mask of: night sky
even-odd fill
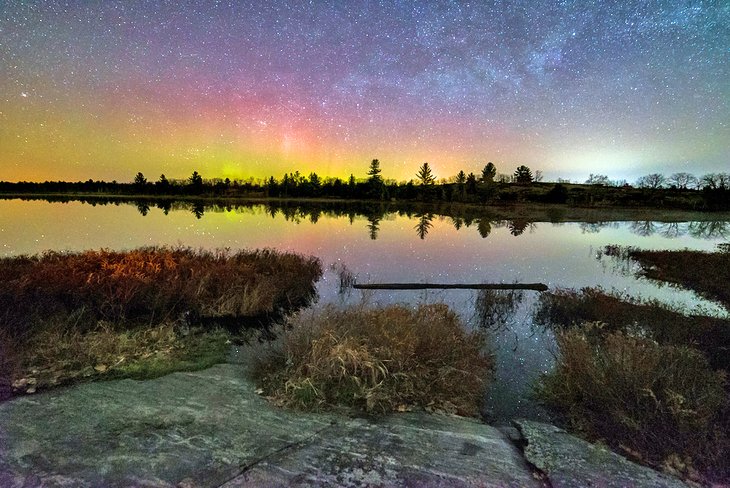
[[[328,176],[365,176],[370,159],[380,158],[384,178],[411,179],[421,163],[428,160],[438,178],[453,176],[460,169],[477,172],[491,160],[501,173],[512,173],[520,163],[543,171],[547,179],[585,180],[590,172],[632,181],[645,173],[687,171],[697,174],[730,170],[730,3],[726,1],[513,1],[509,2],[339,1],[284,2],[280,1],[44,1],[0,0],[0,180],[95,179],[130,181],[138,170],[154,181],[162,172],[170,178],[185,178],[196,169],[205,177],[257,178],[296,170]]]

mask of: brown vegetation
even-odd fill
[[[714,368],[730,371],[730,320],[700,315],[688,315],[654,301],[642,301],[630,297],[613,295],[596,288],[585,288],[579,291],[567,289],[560,289],[541,294],[534,318],[536,323],[551,326],[561,329],[585,322],[604,322],[606,331],[621,331],[644,335],[662,344],[695,347],[704,353]]]
[[[678,251],[647,251],[630,248],[619,248],[612,246],[606,248],[606,254],[636,260],[642,267],[641,274],[651,279],[675,284],[695,291],[708,299],[719,301],[730,310],[730,252],[722,250],[727,248],[722,246],[718,247],[721,252],[708,252],[684,250]]]
[[[538,396],[557,413],[564,415],[570,427],[591,439],[602,439],[610,445],[640,460],[683,476],[709,483],[730,480],[730,466],[726,461],[730,456],[730,391],[725,379],[730,367],[730,320],[720,318],[686,314],[653,301],[645,301],[609,294],[599,289],[586,288],[580,291],[558,290],[543,294],[535,314],[535,321],[556,328],[560,355],[555,371],[544,377],[538,389]]]
[[[149,247],[126,252],[117,252],[105,250],[76,253],[47,252],[42,255],[0,259],[0,328],[19,336],[50,319],[64,318],[73,320],[74,329],[91,329],[101,320],[128,328],[133,325],[148,325],[176,319],[182,311],[192,311],[202,316],[212,317],[257,315],[274,312],[281,308],[304,305],[314,294],[314,282],[321,274],[320,263],[314,258],[305,258],[291,253],[278,253],[269,250],[232,253],[225,251],[197,251],[187,248],[165,248]]]
[[[16,342],[14,355],[18,363],[11,378],[14,391],[31,393],[37,390],[75,382],[99,378],[111,379],[124,377],[142,379],[160,376],[171,372],[201,369],[225,361],[230,345],[229,335],[220,329],[181,336],[176,333],[172,324],[167,323],[148,328],[129,331],[116,330],[111,325],[102,323],[94,330],[86,332],[49,328],[39,332],[23,343]]]
[[[401,411],[415,406],[439,409],[470,415],[477,414],[493,365],[493,358],[485,352],[485,336],[477,332],[467,332],[457,315],[445,305],[420,305],[414,309],[403,306],[390,306],[378,309],[360,308],[339,309],[329,306],[314,314],[301,314],[283,338],[282,351],[257,365],[257,379],[267,395],[282,403],[299,408],[325,408],[342,405],[370,412]]]
[[[658,344],[652,340],[618,331],[606,333],[599,322],[558,333],[557,338],[561,355],[554,372],[543,377],[537,395],[551,408],[565,417],[570,427],[593,440],[600,439],[616,449],[649,464],[663,467],[680,475],[705,481],[722,479],[730,474],[726,462],[730,455],[730,439],[726,430],[728,423],[728,398],[724,373],[713,371],[702,354],[689,347]]]
[[[229,335],[216,327],[216,321],[224,321],[226,326],[243,324],[246,317],[278,314],[305,305],[315,294],[314,282],[322,273],[317,259],[272,251],[214,252],[150,247],[127,252],[89,251],[81,253],[46,253],[42,255],[0,259],[0,399],[16,392],[33,392],[37,389],[95,377],[151,377],[177,370],[198,369],[225,360]],[[181,320],[182,312],[199,319],[199,324]]]

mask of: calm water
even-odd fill
[[[338,270],[344,265],[361,282],[445,282],[450,283],[543,282],[554,288],[597,286],[694,308],[700,306],[713,313],[724,313],[716,305],[699,299],[692,293],[638,279],[617,269],[611,260],[596,258],[600,250],[607,244],[630,245],[648,249],[711,249],[730,238],[730,222],[685,222],[673,223],[645,222],[566,223],[463,220],[440,216],[358,213],[353,210],[333,212],[306,212],[291,208],[275,211],[263,206],[232,208],[194,208],[183,204],[163,209],[125,204],[93,206],[79,202],[51,203],[36,201],[0,200],[0,255],[13,256],[52,250],[81,250],[101,247],[120,250],[149,245],[181,245],[206,248],[274,248],[318,256],[327,270],[319,285],[320,303],[378,303],[442,301],[454,307],[472,328],[479,322],[475,309],[476,291],[431,291],[426,292],[386,291],[340,293]],[[549,371],[553,363],[554,343],[551,333],[532,326],[531,315],[537,292],[526,292],[513,318],[493,328],[492,341],[498,364],[497,377],[487,402],[494,421],[519,415],[537,417],[543,415],[529,398],[531,384],[541,372]]]

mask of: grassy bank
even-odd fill
[[[467,331],[456,314],[445,305],[437,304],[416,307],[394,306],[376,309],[358,307],[343,309],[328,307],[316,313],[303,313],[293,322],[290,330],[284,335],[280,349],[258,364],[256,378],[265,394],[278,403],[305,409],[319,409],[343,406],[370,413],[403,411],[417,406],[467,415],[477,415],[493,365],[493,358],[484,352],[485,335]]]
[[[639,263],[642,268],[641,274],[646,277],[655,280],[669,283],[693,290],[704,297],[721,303],[730,311],[730,253],[730,249],[727,244],[720,246],[718,252],[706,252],[685,250],[677,251],[647,251],[631,248],[624,248],[612,246],[606,248],[606,255],[633,260]]]
[[[126,252],[90,251],[79,253],[56,253],[0,259],[0,395],[5,396],[94,377],[150,377],[176,370],[204,367],[224,359],[229,334],[306,305],[315,295],[314,283],[322,273],[317,259],[273,251],[211,252],[180,248],[161,248],[151,247]]]
[[[727,379],[730,368],[730,320],[689,314],[653,301],[643,301],[590,288],[581,290],[558,290],[542,295],[535,313],[535,322],[555,329],[560,352],[555,371],[545,376],[538,387],[538,397],[560,417],[570,429],[592,440],[601,440],[616,450],[645,463],[705,484],[730,480],[730,390]],[[677,267],[673,270],[684,278],[679,283],[690,282],[694,272]],[[718,281],[717,285],[727,288],[728,281]],[[671,253],[658,253],[667,258]]]

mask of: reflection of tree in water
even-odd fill
[[[369,236],[371,240],[377,240],[381,218],[380,216],[372,215],[368,217],[368,224]]]
[[[730,231],[728,227],[730,222],[724,221],[698,221],[694,222],[690,222],[688,228],[690,235],[696,238],[712,239],[717,238],[722,238],[726,239],[730,238]]]
[[[586,234],[595,233],[599,233],[603,229],[611,226],[615,227],[616,223],[610,222],[605,222],[599,221],[601,222],[581,222],[579,225],[582,233],[588,233]]]
[[[273,219],[276,217],[279,212],[279,210],[276,206],[270,205],[268,205],[267,208],[267,212],[271,217]]]
[[[477,229],[479,234],[482,238],[486,238],[491,232],[491,223],[488,219],[484,218],[485,219],[480,219],[477,225]]]
[[[478,291],[476,299],[475,307],[477,318],[477,322],[480,327],[487,328],[495,330],[506,327],[509,319],[513,317],[518,307],[524,298],[524,292],[520,290],[490,290],[487,289]]]
[[[684,230],[680,228],[680,224],[677,222],[669,222],[667,223],[663,223],[659,231],[662,236],[666,238],[676,238],[684,234]]]
[[[452,222],[453,227],[458,231],[464,225],[464,221],[463,218],[459,217],[450,217]]]
[[[419,220],[415,227],[418,237],[423,240],[428,233],[430,229],[433,225],[432,222],[434,215],[430,213],[419,216]]]
[[[630,229],[633,233],[643,237],[650,236],[656,233],[657,229],[657,224],[653,221],[635,221],[630,224]]]
[[[299,208],[295,207],[283,207],[281,210],[284,217],[286,221],[291,221],[297,224],[301,223],[301,216],[302,212]]]
[[[142,216],[146,216],[148,213],[150,209],[149,205],[145,202],[136,202],[136,207],[138,211]]]
[[[157,207],[163,211],[164,215],[168,215],[172,207],[172,201],[166,200],[162,200],[164,201],[158,201],[156,204]]]
[[[508,227],[511,235],[516,236],[523,234],[527,227],[532,225],[531,223],[520,219],[519,219],[508,222]]]
[[[197,219],[201,219],[203,216],[205,212],[205,207],[203,203],[194,203],[191,210]]]
[[[311,223],[316,224],[321,216],[322,212],[318,209],[312,209],[309,213],[309,219]]]

